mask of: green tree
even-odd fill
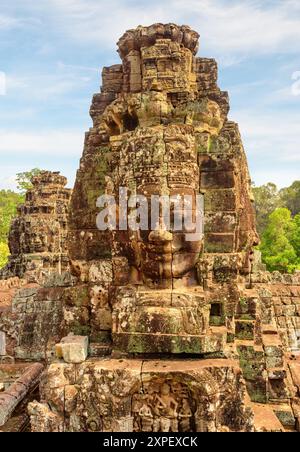
[[[253,187],[253,191],[255,199],[255,205],[257,226],[258,234],[262,235],[267,225],[269,215],[279,206],[280,200],[278,190],[276,185],[272,183],[268,183],[264,185],[259,187]]]
[[[24,199],[23,195],[14,192],[10,190],[0,190],[0,242],[7,242],[8,235],[11,222],[12,218],[16,216],[17,209],[18,205],[22,203]]]
[[[299,262],[300,264],[300,214],[299,214],[294,217],[294,227],[291,239],[291,242],[296,252]]]
[[[39,168],[35,168],[27,172],[18,173],[16,179],[18,184],[17,187],[19,191],[23,194],[25,194],[28,190],[32,188],[32,184],[31,181],[32,177],[37,175],[40,174],[41,170]]]
[[[1,254],[1,263],[7,259],[7,252],[8,248],[7,244],[9,231],[12,219],[16,216],[17,212],[17,207],[24,202],[25,195],[26,191],[32,187],[31,180],[32,177],[39,174],[42,170],[35,168],[30,171],[17,174],[18,189],[20,190],[20,193],[16,193],[10,190],[0,190],[0,232]]]
[[[300,181],[296,181],[289,187],[281,189],[279,193],[280,201],[280,202],[282,206],[287,208],[291,211],[292,215],[293,216],[294,216],[300,213]]]
[[[0,243],[0,269],[4,267],[6,264],[8,259],[9,253],[9,249],[7,243],[1,242]]]
[[[266,264],[269,271],[293,272],[295,269],[300,268],[300,262],[295,249],[292,243],[295,236],[295,223],[292,218],[291,213],[287,208],[277,208],[269,217],[267,226],[262,236],[262,241],[260,247],[262,254],[263,262]]]

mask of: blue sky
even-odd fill
[[[219,83],[222,89],[229,91],[231,102],[230,118],[239,123],[249,161],[252,178],[257,185],[272,181],[283,187],[300,178],[300,82],[300,15],[300,0],[229,0],[151,0],[39,0],[1,0],[0,23],[0,188],[15,188],[15,173],[36,167],[60,171],[69,178],[69,187],[73,184],[83,147],[84,133],[92,125],[88,112],[93,93],[100,91],[102,67],[119,62],[115,44],[126,29],[158,22],[173,22],[191,26],[201,34],[199,55],[216,58],[219,63]],[[6,77],[6,95],[1,95],[1,71]]]

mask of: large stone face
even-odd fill
[[[178,279],[194,280],[193,272],[197,261],[204,279],[208,263],[210,279],[219,261],[218,255],[230,257],[235,261],[235,267],[227,272],[238,274],[249,274],[252,248],[258,242],[251,196],[251,183],[245,156],[237,125],[227,120],[228,96],[217,87],[217,67],[214,60],[195,58],[198,34],[187,27],[156,25],[149,27],[141,27],[126,33],[119,41],[119,52],[123,61],[122,65],[104,69],[101,94],[95,95],[91,109],[94,126],[86,135],[85,147],[71,202],[69,241],[71,260],[91,260],[116,256],[125,256],[133,270],[137,270],[139,278],[149,287],[168,288]],[[96,229],[95,218],[99,211],[96,206],[97,197],[105,193],[118,197],[120,187],[128,188],[128,196],[136,194],[148,197],[152,195],[204,195],[206,233],[203,241],[191,244],[185,238],[185,234],[175,234],[167,240],[157,235],[153,236],[121,233],[111,234]],[[226,274],[226,266],[215,271],[219,275],[222,270]],[[201,251],[203,260],[198,260]]]
[[[248,398],[237,355],[230,344],[236,339],[247,339],[254,344],[260,342],[261,332],[254,301],[242,310],[251,319],[234,322],[245,288],[238,286],[250,272],[250,259],[253,246],[257,240],[247,164],[237,126],[227,121],[228,96],[217,87],[217,68],[214,60],[196,58],[198,34],[187,27],[158,24],[129,31],[118,41],[122,65],[104,69],[101,93],[94,96],[91,110],[94,126],[86,135],[84,151],[71,200],[68,241],[72,272],[78,283],[64,291],[64,328],[74,333],[75,322],[91,337],[90,351],[93,356],[103,352],[103,346],[110,339],[114,356],[124,356],[128,358],[178,356],[181,361],[168,361],[112,360],[81,363],[78,380],[69,364],[52,364],[42,386],[42,400],[50,405],[34,404],[30,407],[33,430],[74,431],[248,431],[253,429],[253,418]],[[121,188],[126,188],[128,197],[142,195],[149,203],[151,196],[190,197],[189,209],[194,220],[199,211],[196,197],[204,199],[205,235],[192,228],[176,231],[165,226],[162,215],[158,216],[159,227],[151,225],[150,230],[134,231],[130,229],[99,231],[96,225],[98,197],[103,194],[113,196],[120,202]],[[172,212],[173,223],[183,207],[176,205]],[[198,232],[193,242],[188,240],[188,234]],[[191,356],[196,361],[184,361],[183,356]],[[141,374],[144,395],[141,395]],[[120,207],[116,216],[121,217]]]

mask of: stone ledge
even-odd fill
[[[163,353],[186,354],[201,354],[222,352],[226,343],[226,336],[227,332],[223,328],[219,328],[221,332],[214,332],[214,334],[194,336],[190,335],[181,336],[169,334],[118,333],[113,333],[113,338],[114,348],[117,350],[123,350],[129,353]]]

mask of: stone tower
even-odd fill
[[[10,259],[8,265],[1,271],[0,276],[5,277],[15,276],[26,279],[31,282],[43,282],[46,276],[54,271],[62,273],[68,268],[68,257],[66,243],[67,220],[68,206],[72,190],[65,188],[68,180],[57,172],[43,171],[32,179],[32,189],[27,192],[25,203],[18,208],[18,214],[11,226],[9,237]]]
[[[82,280],[88,279],[89,268],[112,265],[113,301],[112,320],[113,347],[129,353],[212,353],[220,351],[226,341],[225,320],[227,309],[233,314],[235,300],[228,305],[220,299],[219,283],[226,290],[239,282],[250,283],[252,246],[258,244],[247,163],[237,125],[227,120],[229,105],[227,95],[217,87],[217,67],[215,61],[195,57],[198,47],[198,34],[187,27],[159,24],[128,31],[119,41],[119,53],[123,61],[122,65],[104,69],[102,93],[94,96],[91,110],[94,126],[86,136],[85,147],[72,198],[70,212],[69,250],[74,273]],[[107,192],[118,198],[120,187],[127,187],[129,194],[143,195],[150,201],[151,195],[190,196],[194,199],[200,193],[204,196],[205,224],[204,237],[188,242],[184,231],[167,234],[163,231],[123,231],[105,232],[97,230],[95,220],[99,211],[96,205],[98,196]],[[210,318],[218,323],[216,333],[209,328]],[[192,200],[191,210],[195,212],[196,207]],[[207,297],[214,301],[211,309]]]
[[[297,368],[287,361],[288,344],[298,348],[298,323],[293,320],[293,334],[289,333],[288,311],[274,308],[274,294],[289,293],[291,298],[298,298],[300,281],[297,276],[283,277],[273,293],[270,288],[278,276],[267,273],[254,260],[254,247],[258,243],[248,167],[237,124],[228,120],[229,102],[227,93],[221,91],[217,84],[217,65],[214,60],[196,57],[199,35],[186,26],[156,24],[127,31],[118,42],[122,64],[103,69],[102,91],[94,96],[91,108],[93,126],[86,135],[84,150],[70,204],[67,241],[71,274],[47,281],[44,287],[20,293],[13,303],[12,312],[19,331],[12,330],[10,312],[0,319],[0,328],[19,343],[17,353],[25,359],[44,356],[50,362],[41,385],[41,402],[29,405],[32,431],[100,431],[191,432],[281,430],[300,420],[300,405],[295,380],[293,386],[291,375],[297,374]],[[117,201],[114,212],[116,219],[124,218],[121,192],[125,187],[128,200],[126,220],[146,201],[148,207],[153,196],[190,199],[187,206],[192,218],[204,217],[204,233],[198,231],[194,222],[180,230],[173,227],[184,206],[177,203],[171,210],[170,224],[166,226],[164,214],[159,210],[157,223],[146,229],[112,227],[99,230],[100,196],[107,195]],[[37,344],[40,332],[45,324],[49,325],[41,347]],[[33,309],[37,334],[28,331],[32,322]],[[204,211],[196,201],[199,197],[203,201]],[[296,308],[290,311],[296,319]],[[58,339],[55,356],[53,346]],[[191,233],[195,240],[187,240]]]

